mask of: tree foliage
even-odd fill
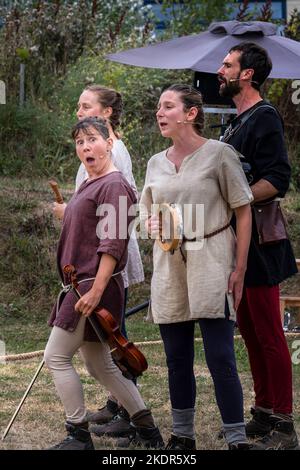
[[[233,10],[231,3],[223,0],[163,0],[160,2],[162,5],[162,12],[167,16],[166,24],[167,34],[180,36],[200,32],[205,29],[213,21],[219,21],[227,19]],[[235,4],[236,0],[233,1]]]
[[[155,109],[161,86],[167,82],[184,81],[192,84],[192,73],[188,71],[162,71],[117,65],[105,60],[105,55],[111,51],[138,47],[166,37],[180,36],[199,32],[207,28],[210,22],[231,19],[236,11],[236,19],[243,21],[251,20],[272,21],[272,2],[268,0],[254,10],[250,10],[248,0],[241,3],[218,0],[157,0],[168,19],[163,37],[153,34],[155,21],[149,7],[141,0],[52,0],[47,2],[39,0],[17,0],[13,2],[1,2],[0,15],[2,22],[0,29],[0,80],[6,82],[8,106],[0,106],[0,173],[17,174],[21,168],[31,174],[35,172],[50,174],[54,169],[63,177],[74,174],[76,165],[73,161],[73,145],[67,137],[70,127],[76,119],[75,110],[78,97],[83,87],[89,83],[99,83],[119,89],[124,97],[125,109],[122,130],[133,156],[136,175],[142,180],[146,159],[163,145],[158,136],[154,118]],[[272,80],[267,88],[267,97],[281,109],[290,143],[300,139],[299,105],[293,104],[290,98],[294,91],[289,80]],[[300,41],[300,12],[294,11],[286,29],[286,36]],[[26,67],[25,75],[26,99],[24,108],[18,107],[19,81],[19,68],[21,61]],[[298,170],[299,154],[295,158],[294,175]],[[6,6],[13,3],[13,7]]]
[[[151,32],[152,27],[150,10],[144,6],[142,0],[116,0],[112,2],[108,0],[55,0],[48,2],[33,0],[26,0],[11,7],[1,7],[0,12],[4,24],[0,32],[0,58],[2,66],[0,79],[9,82],[9,96],[16,97],[18,90],[18,77],[19,65],[21,61],[26,63],[26,84],[32,100],[45,95],[44,91],[50,85],[54,86],[56,78],[65,74],[68,65],[74,63],[87,50],[92,50],[96,53],[118,47],[118,42],[122,37],[122,44],[128,47],[133,47],[143,44]]]

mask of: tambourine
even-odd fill
[[[180,205],[174,204],[163,203],[159,205],[159,216],[160,228],[159,237],[157,240],[158,244],[163,251],[172,251],[172,252],[180,247],[183,241],[183,220]]]

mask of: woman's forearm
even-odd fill
[[[241,272],[241,273],[246,271],[248,254],[251,236],[252,221],[251,208],[249,204],[235,209],[236,223],[237,251],[236,249],[236,267],[235,271]]]
[[[93,284],[90,290],[79,299],[75,306],[75,310],[81,313],[85,316],[89,316],[94,310],[96,308],[100,301],[104,291],[112,275],[115,268],[117,262],[115,258],[109,254],[103,253],[100,262],[98,270]]]
[[[95,279],[94,283],[91,289],[98,293],[101,297],[114,271],[117,261],[114,257],[106,253],[103,253],[100,261],[97,273]]]

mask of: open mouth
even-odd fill
[[[95,160],[95,158],[93,157],[87,157],[86,160],[87,163],[93,163]]]
[[[160,121],[159,125],[161,129],[164,129],[167,125],[167,123],[161,122]]]

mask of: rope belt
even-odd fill
[[[57,316],[61,301],[61,297],[65,295],[70,291],[74,288],[73,287],[72,284],[64,285],[62,282],[62,288],[58,295],[56,305],[56,316]],[[90,278],[83,279],[79,281],[78,280],[78,284],[82,284],[82,283],[95,280],[95,276]],[[122,274],[123,271],[119,271],[119,272],[112,274],[111,278],[119,275]]]

